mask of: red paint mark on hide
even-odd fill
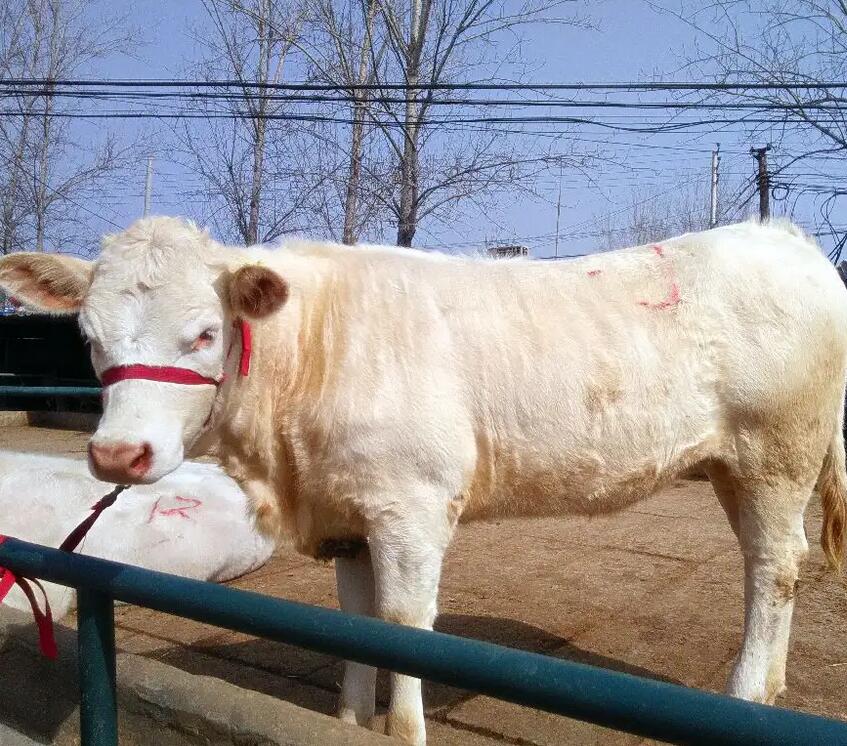
[[[203,503],[201,499],[183,497],[176,495],[175,500],[186,504],[180,507],[166,508],[160,508],[161,497],[157,500],[152,509],[147,523],[151,522],[156,514],[169,517],[176,516],[187,519],[192,518],[186,512],[201,507]]]
[[[602,270],[598,269],[594,269],[587,272],[588,277],[596,277],[600,275],[602,271]]]
[[[639,305],[656,310],[665,310],[675,306],[681,302],[680,292],[677,284],[674,282],[671,287],[670,293],[666,299],[655,303],[647,301],[639,301]]]
[[[681,302],[681,296],[679,287],[675,277],[673,264],[669,262],[667,272],[671,284],[670,289],[666,297],[662,301],[654,302],[644,300],[638,301],[638,305],[654,310],[666,310],[674,307]],[[666,258],[663,247],[659,244],[655,244],[650,247],[657,256],[662,259]]]
[[[202,505],[202,501],[195,498],[188,498],[180,496],[175,496],[176,500],[188,504],[183,507],[170,508],[165,510],[160,509],[159,512],[161,515],[170,516],[178,515],[183,518],[190,518],[186,511],[194,509]]]
[[[149,514],[147,521],[148,524],[151,523],[156,513],[160,503],[161,498],[157,498]]]

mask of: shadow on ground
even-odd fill
[[[210,641],[180,648],[164,647],[160,655],[153,651],[152,656],[194,674],[218,676],[234,684],[280,698],[301,706],[330,714],[334,712],[342,674],[341,664],[337,659],[285,645],[259,639],[243,642],[217,645]],[[476,615],[445,614],[436,622],[436,631],[506,645],[510,647],[671,683],[680,683],[647,669],[576,647],[563,638],[549,633],[538,627],[510,619]],[[440,684],[426,682],[424,688],[425,705],[429,714],[450,709],[473,697],[473,693]],[[386,672],[381,672],[377,694],[378,703],[383,707],[387,706],[388,689]]]

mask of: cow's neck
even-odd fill
[[[345,283],[334,280],[327,273],[313,278],[313,282],[292,297],[289,304],[270,318],[253,324],[253,336],[251,370],[247,378],[231,377],[223,387],[220,409],[214,418],[215,425],[204,448],[218,457],[225,469],[249,495],[259,523],[268,533],[293,530],[299,495],[298,471],[303,467],[303,421],[331,387],[341,343],[337,337]]]

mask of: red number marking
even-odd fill
[[[674,282],[671,287],[669,295],[665,300],[655,303],[647,301],[639,301],[639,305],[656,310],[665,310],[679,304],[681,301],[680,293],[678,285]]]
[[[671,282],[671,286],[667,296],[664,300],[657,302],[652,302],[643,300],[637,302],[641,306],[655,310],[666,310],[675,306],[681,302],[681,297],[680,290],[675,278],[675,274],[672,263],[668,268],[668,275]],[[665,258],[664,248],[658,244],[654,244],[651,248],[659,258]]]
[[[203,503],[201,499],[183,497],[178,495],[174,497],[178,502],[186,503],[183,506],[163,509],[159,507],[161,498],[158,498],[151,511],[147,522],[151,522],[156,514],[170,517],[177,515],[183,518],[188,519],[192,518],[186,512],[200,507]]]

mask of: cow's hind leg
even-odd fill
[[[815,482],[815,478],[799,481],[785,477],[774,476],[764,479],[736,481],[736,493],[739,499],[739,537],[745,565],[745,617],[743,642],[727,686],[728,694],[749,700],[770,703],[784,691],[786,662],[795,591],[800,565],[808,550],[803,521],[804,512]]]
[[[346,612],[370,617],[375,613],[374,598],[374,579],[370,555],[367,549],[363,549],[355,558],[337,557],[335,563],[338,599],[341,607]],[[350,661],[345,661],[339,711],[339,717],[344,721],[369,727],[374,714],[376,671],[373,667]]]

